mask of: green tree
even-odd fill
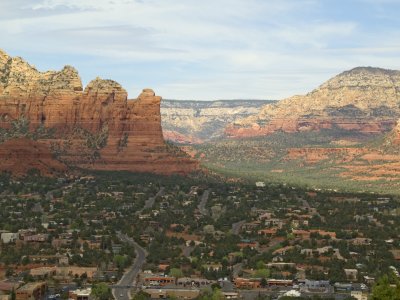
[[[13,288],[10,295],[10,299],[12,300],[16,300],[16,294],[14,288]]]
[[[144,292],[142,291],[138,292],[135,296],[134,294],[133,300],[145,300],[150,299],[150,296]]]
[[[171,269],[169,273],[170,276],[173,277],[177,279],[183,277],[183,273],[181,269],[177,268],[171,268]]]
[[[125,256],[121,255],[116,255],[114,258],[114,262],[118,269],[120,270],[124,269],[127,259]]]
[[[372,290],[372,295],[371,299],[374,300],[400,300],[400,285],[398,281],[399,280],[396,280],[396,284],[395,286],[391,286],[389,279],[390,278],[386,275],[382,277],[381,277],[374,286]]]
[[[263,269],[259,269],[255,272],[255,276],[258,278],[269,278],[270,276],[270,270],[265,268]]]
[[[113,297],[111,291],[111,290],[107,284],[103,283],[98,283],[100,284],[95,284],[92,288],[92,292],[91,294],[95,299],[100,300],[105,300],[112,299]]]
[[[225,299],[224,295],[223,295],[221,290],[218,288],[214,288],[212,292],[212,293],[208,291],[203,293],[198,299],[199,300],[221,300]]]

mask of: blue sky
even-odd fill
[[[77,68],[85,85],[97,76],[116,80],[127,89],[131,98],[135,98],[142,88],[151,87],[162,97],[172,99],[280,99],[297,94],[304,94],[315,88],[334,75],[357,66],[373,66],[400,70],[400,0],[394,0],[168,0],[0,0],[1,48],[13,56],[21,56],[42,71],[49,69],[57,70],[68,64]]]

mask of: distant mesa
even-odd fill
[[[266,104],[276,102],[269,100],[243,100],[220,100],[216,101],[164,100],[161,105],[162,123],[164,138],[180,144],[201,144],[217,140],[225,137],[224,130],[227,125],[236,121],[252,115],[257,114],[261,107]]]
[[[178,173],[185,174],[198,169],[197,162],[185,156],[177,149],[173,149],[164,142],[161,126],[160,106],[161,98],[150,89],[144,89],[137,99],[129,100],[126,90],[115,81],[98,78],[92,81],[84,88],[77,71],[72,66],[66,66],[60,71],[40,72],[19,57],[11,57],[0,49],[0,140],[3,153],[14,146],[21,150],[24,143],[30,146],[35,145],[39,150],[50,149],[55,158],[64,165],[99,170],[120,170],[166,174]],[[15,143],[7,141],[16,137],[21,137],[37,140],[29,143],[25,139]],[[20,152],[20,155],[30,156],[30,152]],[[14,163],[13,168],[18,168]]]
[[[400,71],[369,67],[359,67],[344,72],[329,80],[313,91],[303,96],[294,96],[275,103],[263,106],[258,113],[229,124],[224,132],[230,137],[245,137],[264,136],[279,131],[291,133],[309,131],[317,131],[323,129],[337,129],[358,132],[365,134],[378,134],[390,131],[395,125],[400,115]]]

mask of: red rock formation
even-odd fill
[[[200,139],[193,136],[187,135],[182,134],[176,131],[170,130],[163,130],[163,133],[164,139],[168,140],[181,144],[200,144],[204,143],[204,141]]]
[[[67,167],[62,163],[56,160],[46,144],[24,138],[20,138],[16,139],[12,139],[0,144],[0,172],[7,171],[12,171],[13,175],[20,176],[27,174],[31,169],[35,169],[39,171],[42,176],[53,176],[67,171]]]
[[[284,158],[287,160],[292,160],[301,159],[308,163],[315,163],[324,160],[334,160],[342,163],[354,160],[354,158],[361,155],[366,153],[368,149],[362,148],[289,148],[287,156]]]
[[[355,131],[367,134],[377,134],[389,131],[396,123],[394,119],[364,118],[339,118],[317,117],[311,118],[278,118],[270,120],[267,124],[261,126],[256,123],[254,123],[248,126],[243,126],[239,124],[231,124],[225,129],[225,133],[230,137],[241,138],[248,137],[263,136],[271,134],[275,132],[280,131],[291,133],[310,131],[317,131],[323,129],[341,129],[349,131]]]
[[[19,58],[13,58],[0,51],[0,127],[6,128],[10,126],[10,121],[23,117],[29,120],[31,131],[41,126],[56,129],[55,138],[46,140],[47,144],[58,145],[65,151],[61,156],[66,162],[86,168],[108,170],[123,170],[169,174],[174,173],[188,173],[198,168],[197,163],[190,159],[173,155],[164,142],[161,127],[160,105],[161,97],[155,95],[151,89],[144,89],[136,100],[128,100],[126,91],[117,83],[111,80],[95,79],[83,90],[80,78],[76,70],[68,66],[59,72],[40,72]],[[91,151],[100,154],[100,158],[90,162],[85,155]],[[91,145],[84,139],[93,134]]]
[[[391,140],[394,145],[400,145],[400,119],[399,119],[396,126],[395,127],[392,131],[391,134]]]

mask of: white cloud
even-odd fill
[[[168,98],[240,98],[247,97],[279,98],[305,92],[323,82],[321,74],[329,76],[360,64],[399,68],[395,63],[399,59],[398,29],[394,28],[383,35],[369,35],[356,20],[334,18],[320,13],[321,1],[215,0],[42,0],[38,1],[16,0],[15,5],[7,4],[8,15],[0,11],[0,26],[4,33],[2,39],[4,45],[16,52],[29,50],[34,53],[69,55],[90,57],[99,65],[107,65],[112,78],[122,78],[123,82],[136,79],[132,76],[139,74],[138,82],[145,82],[164,93]],[[80,70],[84,77],[87,72]]]

